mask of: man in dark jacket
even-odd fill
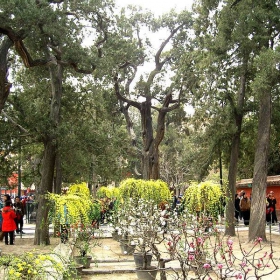
[[[16,232],[24,234],[23,230],[22,232],[23,224],[23,218],[25,214],[25,209],[23,204],[20,200],[20,197],[18,196],[16,196],[14,206],[16,214],[16,216],[15,220],[17,228],[16,227]]]
[[[240,215],[240,199],[239,194],[235,194],[235,216],[236,224],[238,224]]]

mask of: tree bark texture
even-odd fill
[[[13,43],[7,36],[2,42],[0,46],[0,114],[4,106],[10,92],[10,89],[11,85],[8,81],[8,61],[7,56],[8,58],[8,52],[10,48],[13,44]]]
[[[171,31],[170,35],[162,43],[155,56],[155,68],[149,74],[141,95],[147,99],[142,103],[135,101],[129,99],[129,87],[134,79],[135,77],[138,66],[143,64],[144,56],[137,66],[128,62],[121,65],[120,69],[133,69],[131,77],[127,79],[123,95],[120,91],[118,73],[114,77],[114,86],[116,95],[119,100],[127,104],[136,108],[140,111],[142,132],[142,178],[146,180],[153,179],[159,179],[160,175],[159,168],[159,147],[164,135],[165,115],[169,112],[179,107],[181,91],[180,89],[179,98],[174,105],[169,108],[169,106],[172,100],[172,87],[163,94],[166,94],[161,108],[153,108],[152,101],[151,88],[154,82],[156,75],[160,74],[163,67],[167,62],[171,60],[172,56],[166,56],[161,60],[161,55],[165,47],[174,36],[186,23],[182,23]],[[157,110],[159,114],[156,135],[154,135],[154,131],[152,117],[152,109]],[[126,114],[127,130],[131,133],[132,124]]]
[[[140,112],[141,116],[142,134],[142,140],[143,144],[142,153],[142,165],[143,179],[147,180],[152,179],[158,179],[156,178],[151,178],[152,168],[155,160],[154,155],[154,148],[153,144],[154,140],[152,123],[151,104],[151,100],[148,99],[148,100],[142,103],[141,106]]]
[[[230,162],[228,178],[229,184],[228,183],[228,188],[226,190],[226,196],[227,198],[225,215],[226,213],[226,219],[225,234],[231,236],[235,236],[235,221],[234,216],[235,206],[234,201],[235,203],[236,184],[236,180],[237,168],[239,149],[240,139],[240,131],[239,127],[233,138],[233,140],[231,150]]]
[[[165,118],[168,111],[164,109],[166,109],[169,105],[172,98],[172,95],[167,95],[165,99],[164,105],[158,112],[158,116],[156,126],[156,132],[154,137],[153,121],[152,118],[151,105],[151,101],[143,102],[141,107],[140,114],[141,112],[142,134],[143,148],[142,153],[142,163],[143,179],[148,180],[152,179],[156,180],[160,178],[160,174],[159,151],[159,146],[162,141],[164,137],[165,131]]]
[[[50,245],[49,233],[48,210],[49,208],[47,204],[46,195],[48,192],[52,192],[55,168],[57,146],[57,142],[56,131],[58,127],[60,119],[60,113],[62,90],[62,82],[63,68],[59,64],[55,66],[53,65],[49,67],[50,71],[51,82],[52,92],[52,98],[50,112],[50,118],[51,128],[48,133],[45,137],[45,146],[44,155],[42,163],[42,176],[40,185],[37,192],[38,206],[35,235],[34,241],[34,245]]]
[[[256,150],[255,154],[253,179],[252,186],[251,216],[249,227],[249,241],[252,241],[259,237],[266,241],[266,222],[265,218],[266,200],[267,176],[268,157],[269,151],[270,134],[272,105],[271,104],[271,91],[261,93],[260,104],[260,108],[258,130],[258,134]]]
[[[244,64],[244,71],[240,79],[240,86],[236,109],[233,103],[235,118],[236,131],[233,136],[231,149],[229,170],[228,179],[229,184],[226,190],[227,203],[225,212],[226,216],[226,222],[225,233],[226,235],[235,236],[235,223],[234,214],[235,208],[234,201],[235,203],[236,184],[237,170],[239,154],[240,139],[241,135],[241,131],[243,116],[243,111],[245,96],[246,77],[247,65],[247,60]]]
[[[42,163],[42,173],[41,182],[37,191],[37,195],[36,199],[38,202],[37,214],[36,219],[36,225],[34,241],[34,245],[50,245],[49,233],[48,210],[49,210],[46,197],[47,193],[52,191],[54,171],[55,159],[55,150],[56,148],[51,138],[45,143],[44,155]]]
[[[55,169],[54,184],[54,188],[53,192],[57,194],[61,194],[62,186],[62,168],[61,155],[59,151],[56,152]]]

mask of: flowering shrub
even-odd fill
[[[113,214],[110,218],[110,222],[114,222],[114,227],[118,234],[124,237],[126,239],[128,235],[132,236],[136,234],[135,227],[136,223],[135,219],[137,210],[135,206],[134,201],[131,197],[121,204],[121,205],[118,209],[118,211],[114,213]]]
[[[156,232],[161,229],[160,225],[161,221],[159,213],[160,213],[160,210],[154,201],[150,200],[140,199],[137,200],[132,198],[128,198],[118,207],[118,211],[114,214],[114,219],[118,221],[115,226],[115,229],[118,231],[119,235],[128,236],[138,236],[140,231],[141,233],[150,231]]]
[[[21,255],[5,255],[0,257],[0,266],[4,268],[4,279],[7,280],[30,279],[30,280],[43,279],[49,279],[50,276],[53,279],[60,279],[62,274],[67,277],[68,273],[67,266],[67,262],[60,256],[52,254],[37,254],[34,252],[28,252]]]
[[[127,200],[129,198],[137,199],[141,198],[142,199],[154,201],[155,205],[165,200],[170,200],[171,198],[171,194],[169,189],[166,183],[160,180],[152,181],[154,180],[147,180],[135,179],[131,178],[129,179],[123,180],[120,184],[119,189],[120,191],[120,195],[123,200]]]
[[[220,185],[208,181],[206,182],[200,182],[202,183],[192,182],[191,184],[185,192],[184,197],[185,202],[185,206],[189,213],[195,214],[199,212],[205,214],[203,215],[209,214],[213,219],[217,217],[221,209],[222,192],[220,186]]]
[[[89,256],[93,247],[97,245],[97,240],[94,234],[97,232],[99,217],[100,219],[101,205],[98,201],[92,201],[87,185],[84,183],[80,184],[76,184],[71,186],[67,192],[61,195],[49,193],[48,198],[51,203],[51,209],[50,213],[52,220],[55,225],[55,235],[60,237],[62,243],[69,245],[72,253],[70,258],[74,260],[74,254],[78,251],[79,256],[85,259]]]
[[[174,279],[205,279],[209,280],[220,279],[260,279],[265,276],[271,274],[278,268],[273,259],[273,249],[271,245],[263,244],[260,237],[253,244],[244,246],[240,240],[236,241],[224,235],[219,224],[208,212],[206,215],[191,212],[185,209],[180,213],[170,210],[167,203],[156,203],[152,200],[139,198],[137,199],[129,197],[120,204],[115,218],[118,222],[116,228],[119,234],[135,240],[138,245],[135,249],[143,252],[146,256],[150,251],[158,261],[158,266],[164,279],[164,274],[168,273],[164,264],[172,260],[177,260],[180,265],[180,270],[172,271]]]
[[[119,207],[117,212],[115,214],[115,218],[118,222],[115,228],[120,236],[121,235],[123,239],[127,239],[137,244],[136,251],[141,252],[144,257],[143,268],[147,268],[147,254],[152,253],[158,261],[158,265],[161,257],[161,253],[157,245],[162,243],[165,240],[162,238],[164,233],[164,229],[166,225],[165,216],[162,203],[158,205],[155,201],[148,199],[139,199],[127,198]]]
[[[132,236],[138,230],[135,226],[136,224],[136,220],[139,220],[140,213],[143,221],[145,215],[149,213],[150,218],[155,212],[159,210],[158,205],[164,201],[167,201],[171,199],[171,194],[168,188],[167,184],[160,180],[155,181],[151,180],[139,180],[131,178],[121,181],[119,189],[119,196],[113,196],[118,199],[114,202],[114,206],[110,213],[108,217],[110,223],[118,233],[122,236]],[[107,190],[103,189],[100,193],[103,193]],[[155,210],[152,209],[156,206]]]
[[[242,246],[241,241],[235,242],[230,238],[224,235],[214,223],[211,231],[205,231],[205,224],[197,217],[184,212],[181,216],[172,215],[172,226],[168,228],[170,235],[166,243],[166,247],[170,257],[174,260],[179,260],[181,271],[179,279],[186,279],[189,275],[193,279],[248,279],[255,277],[254,279],[262,279],[262,277],[272,274],[278,268],[273,259],[273,249],[271,243],[269,247],[265,244],[262,244],[262,239],[258,238],[247,250]]]
[[[97,230],[95,226],[91,224],[89,225],[85,225],[77,223],[72,225],[71,225],[70,229],[71,233],[71,235],[73,238],[72,245],[79,251],[79,255],[83,257],[84,257],[90,252],[92,248],[99,245],[98,239],[94,237],[94,235],[96,231]]]
[[[54,223],[56,222],[60,224],[75,224],[76,222],[80,222],[84,224],[90,224],[94,220],[99,219],[101,206],[97,201],[95,202],[92,201],[90,195],[89,190],[85,183],[78,184],[72,185],[66,193],[61,195],[52,193],[48,193],[47,197],[51,204],[50,215]]]
[[[119,198],[120,195],[119,188],[115,187],[107,187],[103,186],[101,187],[97,190],[96,195],[99,198]]]

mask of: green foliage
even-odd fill
[[[98,175],[102,173],[104,180],[120,181],[121,172],[119,163],[116,159],[122,155],[126,157],[124,149],[127,149],[126,133],[119,113],[115,96],[111,94],[106,85],[107,91],[98,89],[94,86],[97,82],[86,82],[83,75],[74,71],[72,65],[76,69],[86,69],[88,73],[93,72],[93,68],[98,68],[98,73],[111,73],[106,63],[99,63],[99,51],[94,43],[102,41],[103,37],[111,23],[112,1],[63,1],[64,4],[45,1],[37,5],[30,1],[20,1],[12,0],[1,2],[1,11],[0,26],[10,30],[19,36],[18,31],[23,34],[26,51],[34,60],[48,60],[50,56],[56,60],[63,60],[62,94],[59,125],[54,128],[49,118],[50,114],[50,98],[51,86],[48,67],[40,67],[24,69],[21,64],[22,60],[17,58],[17,53],[13,53],[14,57],[8,58],[14,63],[12,76],[14,92],[11,93],[7,101],[7,113],[12,116],[15,122],[25,128],[27,132],[22,137],[24,145],[36,144],[43,150],[43,143],[47,138],[49,133],[54,133],[58,144],[58,152],[61,157],[63,182],[70,183],[88,179],[93,156],[96,156],[94,173]],[[29,163],[42,157],[41,151],[37,150],[27,154],[24,150],[22,159],[25,171],[23,180],[24,186],[29,186],[33,183],[31,178],[35,178],[35,185],[38,185],[38,168],[33,170]],[[48,47],[51,41],[57,46],[62,46],[60,56],[56,57],[57,50]],[[17,135],[12,137],[5,132],[14,146]],[[14,123],[9,129],[19,134]],[[10,147],[10,154],[17,154],[18,150]],[[85,41],[95,47],[90,48],[84,45]],[[12,166],[10,161],[10,168],[16,171],[16,166]],[[79,19],[77,21],[73,15],[73,11]],[[88,31],[95,33],[90,37]],[[102,56],[103,61],[108,53]],[[116,144],[119,140],[123,145]],[[8,177],[1,172],[2,177]],[[93,41],[88,42],[89,36]],[[88,30],[86,26],[92,26]],[[0,168],[4,167],[1,162]],[[42,38],[42,29],[44,34]]]
[[[221,199],[223,198],[223,194],[221,189],[219,185],[210,181],[198,183],[193,181],[185,192],[184,197],[185,208],[186,207],[190,213],[195,214],[199,212],[216,217],[220,210],[221,204]]]
[[[95,201],[91,204],[89,216],[90,217],[90,221],[98,221],[100,218],[101,213],[101,209],[102,207],[100,202],[99,201]]]
[[[120,183],[120,196],[125,200],[128,198],[138,199],[141,198],[147,200],[152,200],[157,204],[163,201],[169,200],[171,198],[171,194],[169,189],[166,183],[160,180],[147,180],[135,179],[132,178],[124,180]]]
[[[276,71],[279,64],[280,58],[280,54],[271,49],[263,49],[259,56],[255,61],[255,67],[259,70],[257,75],[251,86],[252,86],[253,91],[257,93],[258,94],[260,94],[267,91],[271,91],[271,87],[274,85],[278,87],[279,72],[277,71]]]

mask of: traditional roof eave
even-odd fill
[[[280,187],[280,175],[275,175],[277,176],[267,176],[267,186],[272,186],[279,185]],[[248,188],[252,187],[252,178],[248,179],[243,179],[239,181],[236,182],[236,187],[240,188],[241,187]]]

